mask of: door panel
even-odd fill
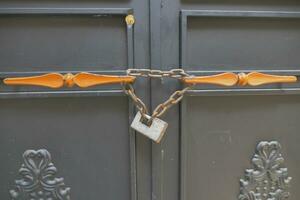
[[[124,16],[117,16],[107,17],[58,15],[48,16],[43,15],[41,16],[9,16],[0,18],[0,30],[2,47],[0,53],[3,58],[1,62],[1,70],[9,72],[14,71],[46,71],[50,69],[55,70],[97,70],[97,66],[101,66],[101,70],[124,70],[128,64],[127,51],[127,46],[126,25],[124,22]]]
[[[84,97],[80,98],[21,99],[1,100],[1,141],[0,145],[3,150],[1,153],[2,164],[1,169],[2,176],[0,185],[2,185],[0,195],[4,199],[9,199],[8,190],[14,188],[14,180],[19,179],[18,171],[23,162],[22,153],[30,149],[36,150],[41,149],[46,149],[52,155],[52,161],[58,170],[58,177],[63,177],[65,185],[71,188],[71,197],[78,199],[96,199],[100,196],[107,199],[130,199],[130,147],[128,117],[128,102],[125,97],[105,97],[95,98]]]
[[[219,12],[214,15],[223,14],[226,16],[220,17],[193,17],[193,14],[206,15],[211,13],[203,11],[196,11],[187,18],[187,30],[181,30],[188,32],[181,35],[186,37],[186,43],[182,44],[185,58],[182,60],[187,64],[189,71],[194,69],[201,70],[258,70],[260,66],[264,66],[263,70],[282,70],[284,66],[290,69],[297,69],[298,61],[297,51],[299,51],[299,45],[300,19],[288,19],[256,17],[245,18],[241,16],[246,13],[233,13]],[[254,17],[263,13],[253,13]],[[187,15],[190,13],[183,11],[183,15]],[[238,14],[241,17],[230,17]]]
[[[237,199],[239,192],[239,179],[243,178],[245,169],[254,168],[251,164],[251,160],[255,152],[256,145],[261,141],[278,141],[282,148],[281,152],[284,159],[284,165],[288,170],[288,174],[292,177],[291,188],[288,189],[291,194],[290,199],[296,199],[299,194],[297,187],[300,174],[298,168],[300,161],[298,154],[300,139],[298,135],[299,101],[299,95],[282,95],[278,96],[270,95],[265,96],[217,96],[207,97],[203,96],[195,97],[189,97],[183,102],[182,123],[182,180],[182,199],[220,199],[224,198]]]

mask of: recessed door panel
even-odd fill
[[[127,37],[126,24],[123,16],[102,17],[96,15],[78,15],[72,16],[68,15],[36,16],[0,16],[0,33],[1,37],[0,42],[2,47],[0,51],[1,62],[0,69],[5,72],[26,71],[68,70],[118,70],[125,69],[128,63],[127,54]]]
[[[130,137],[128,123],[128,115],[129,111],[127,97],[107,97],[91,98],[85,97],[83,98],[65,98],[1,100],[1,131],[0,142],[1,150],[0,157],[2,161],[1,168],[1,183],[0,196],[5,199],[9,199],[9,190],[14,189],[15,181],[23,177],[18,172],[24,162],[22,156],[25,151],[32,150],[46,149],[51,154],[52,162],[57,169],[57,177],[63,177],[66,187],[70,187],[70,195],[72,199],[96,199],[100,198],[111,199],[130,199],[131,164],[130,160]],[[33,179],[41,183],[44,179],[39,176]],[[41,170],[41,175],[46,175],[45,169],[36,167]],[[43,187],[38,187],[31,192],[37,192]],[[34,177],[34,169],[28,173]],[[40,161],[35,161],[37,166]]]
[[[285,68],[292,69],[296,69],[299,62],[298,56],[296,52],[299,51],[299,46],[300,20],[282,19],[241,19],[231,18],[209,19],[205,17],[201,19],[192,17],[188,19],[187,46],[186,51],[188,56],[187,62],[191,69],[197,68],[203,70],[222,70],[229,69],[233,70],[254,69],[258,69],[264,65],[264,70],[271,69],[280,69]]]
[[[300,174],[298,168],[300,161],[298,154],[300,140],[298,136],[299,122],[299,95],[281,96],[268,95],[266,96],[235,96],[189,97],[183,104],[183,113],[182,118],[183,128],[181,133],[182,139],[182,198],[187,200],[202,199],[238,199],[239,191],[239,179],[244,177],[244,170],[253,168],[251,160],[252,160],[257,144],[262,141],[277,141],[282,145],[281,153],[284,159],[284,165],[288,170],[289,175],[292,179],[289,190],[290,194],[290,199],[296,199],[299,194],[297,187]]]

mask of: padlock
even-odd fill
[[[137,131],[151,139],[157,143],[159,143],[161,140],[168,126],[168,123],[158,118],[153,118],[150,125],[149,126],[143,122],[142,116],[140,112],[137,112],[137,113],[130,127]],[[146,118],[148,119],[152,118],[150,116],[146,115]]]

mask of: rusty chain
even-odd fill
[[[127,71],[127,75],[134,76],[146,77],[155,78],[160,78],[167,77],[181,79],[182,77],[189,76],[183,69],[174,69],[167,71],[158,70],[144,69],[128,69]]]
[[[148,110],[146,106],[141,99],[137,96],[133,87],[132,84],[123,84],[122,87],[123,85],[123,90],[125,93],[126,94],[132,99],[136,107],[140,112],[142,114],[143,118],[146,118],[146,115],[149,115]]]
[[[154,110],[149,120],[149,114],[148,110],[146,106],[141,99],[137,96],[133,87],[132,84],[123,84],[123,89],[125,93],[126,94],[132,99],[136,107],[140,112],[142,116],[142,118],[150,123],[152,123],[151,122],[153,118],[159,117],[165,113],[168,109],[180,102],[184,95],[187,90],[191,88],[191,85],[189,85],[183,89],[175,91],[166,101],[158,105]],[[178,79],[180,80],[184,77],[189,76],[183,69],[173,69],[169,71],[156,70],[146,69],[128,69],[127,71],[127,75],[132,76],[138,77],[155,78],[162,78],[166,77]]]

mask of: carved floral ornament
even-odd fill
[[[51,156],[49,152],[44,149],[36,150],[28,150],[23,154],[23,158],[24,162],[19,170],[19,174],[21,178],[15,181],[15,189],[10,190],[10,195],[12,200],[70,200],[70,188],[65,187],[64,180],[63,178],[56,178],[55,176],[57,172],[56,168],[51,161]]]
[[[267,142],[263,141],[257,145],[256,152],[252,160],[253,169],[247,169],[245,172],[245,178],[240,180],[241,185],[240,190],[239,200],[286,200],[290,195],[288,190],[292,178],[288,176],[287,168],[283,167],[284,160],[280,152],[282,146],[276,141]],[[24,162],[19,171],[21,178],[15,181],[15,188],[10,191],[11,200],[70,200],[70,188],[65,186],[63,178],[56,178],[57,169],[56,168],[51,161],[51,155],[47,150],[43,149],[39,150],[27,150],[23,155]]]
[[[263,141],[258,144],[256,149],[256,153],[252,159],[253,169],[247,169],[245,172],[245,178],[240,180],[241,187],[240,190],[239,200],[282,200],[287,199],[291,195],[288,191],[290,184],[292,178],[288,176],[287,168],[282,167],[284,160],[280,152],[282,146],[276,141],[267,142]]]

